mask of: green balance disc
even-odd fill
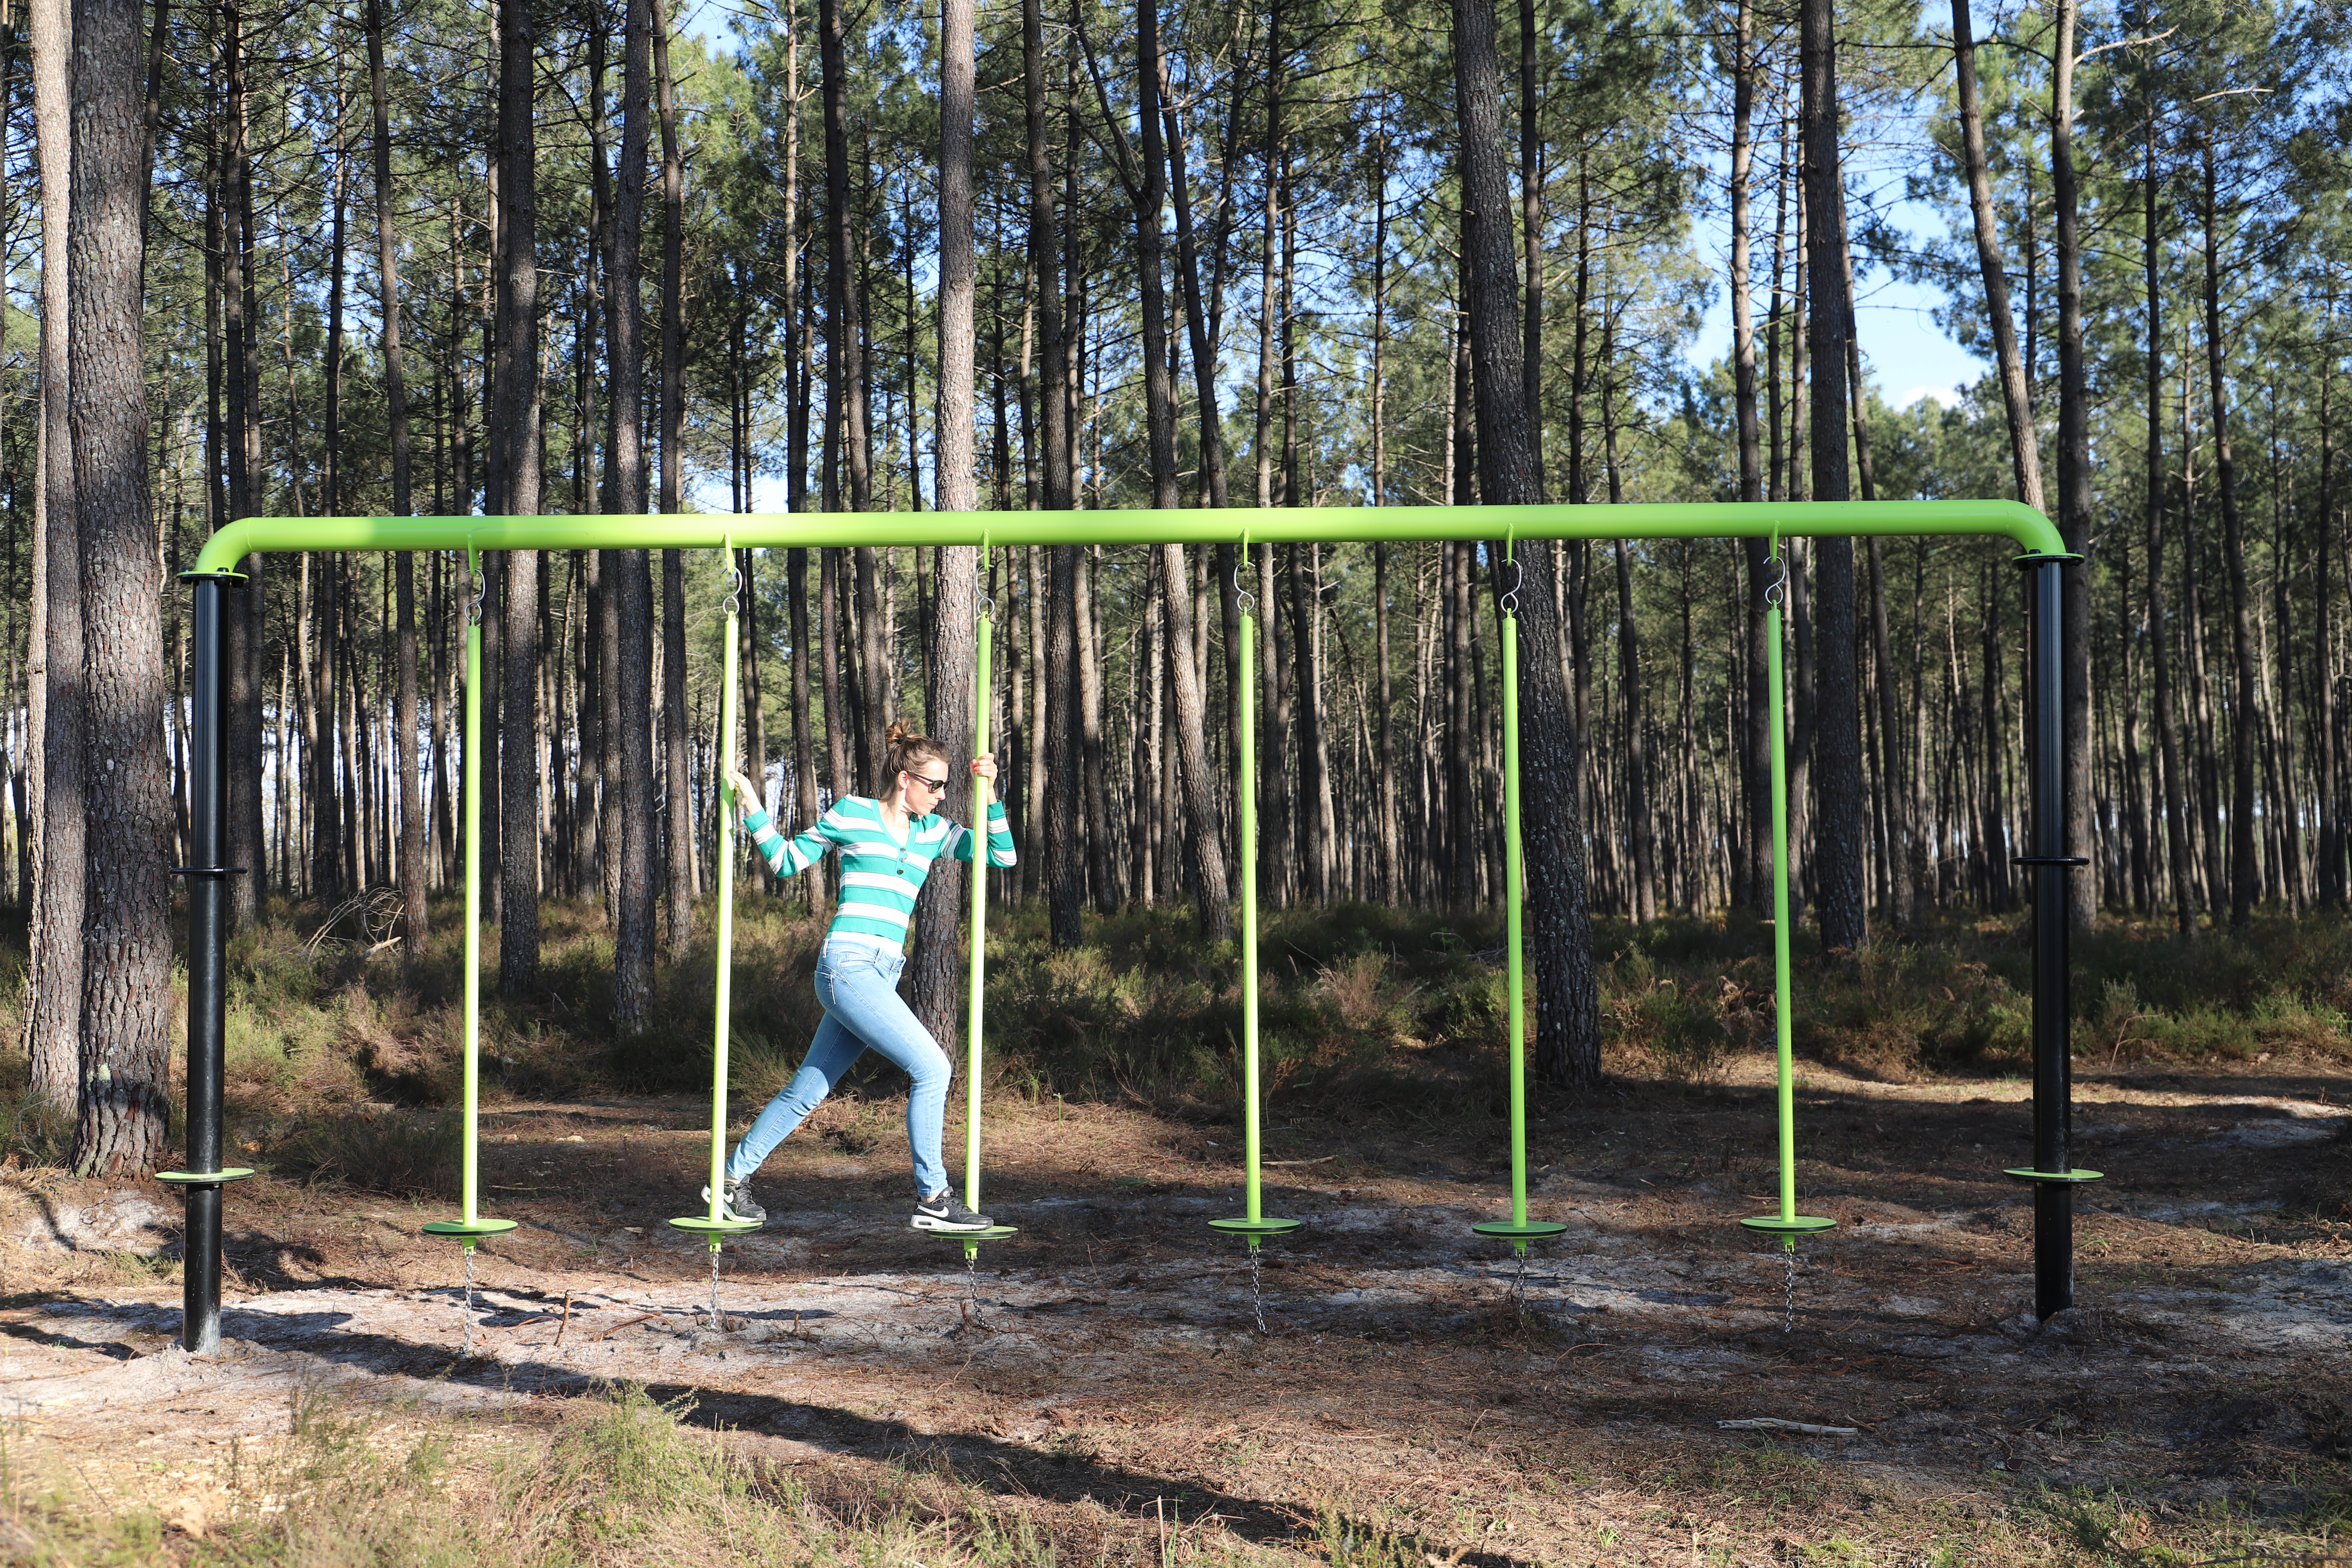
[[[2011,1168],[2002,1173],[2011,1179],[2025,1184],[2083,1184],[2104,1179],[2104,1173],[2077,1169],[2063,1173],[2037,1172],[2030,1168]]]
[[[1568,1227],[1562,1223],[1529,1219],[1526,1221],[1486,1221],[1475,1223],[1472,1228],[1476,1235],[1491,1238],[1517,1241],[1553,1238],[1564,1234]]]
[[[1019,1227],[1001,1225],[992,1225],[983,1229],[968,1231],[922,1230],[918,1234],[946,1241],[972,1244],[1004,1240],[1019,1234]]]
[[[713,1219],[701,1215],[673,1218],[667,1222],[673,1227],[694,1233],[718,1236],[740,1234],[760,1228],[763,1221],[731,1218]]]
[[[455,1220],[429,1222],[422,1227],[424,1234],[467,1241],[515,1230],[518,1222],[501,1219],[478,1218],[471,1223]]]
[[[248,1178],[256,1173],[252,1168],[226,1168],[213,1173],[199,1173],[171,1171],[155,1173],[154,1179],[160,1183],[184,1185],[219,1184]]]
[[[1302,1222],[1294,1219],[1276,1217],[1264,1217],[1254,1219],[1244,1217],[1215,1218],[1207,1222],[1210,1226],[1222,1232],[1252,1237],[1286,1235],[1299,1229]]]
[[[1837,1223],[1833,1218],[1816,1216],[1796,1216],[1785,1219],[1776,1215],[1743,1217],[1738,1223],[1745,1228],[1769,1234],[1793,1235],[1822,1232],[1833,1228]]]

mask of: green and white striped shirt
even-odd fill
[[[841,900],[827,936],[852,934],[902,948],[920,889],[933,862],[945,855],[968,864],[973,860],[973,835],[963,825],[936,814],[908,818],[905,843],[898,842],[884,823],[877,800],[853,796],[837,800],[813,828],[788,841],[780,835],[765,810],[753,808],[744,818],[754,845],[778,877],[803,872],[836,847],[843,859]],[[992,800],[989,812],[988,860],[994,867],[1011,867],[1017,862],[1003,802]]]

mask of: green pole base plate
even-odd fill
[[[1490,1238],[1520,1241],[1554,1238],[1564,1234],[1568,1227],[1564,1223],[1533,1220],[1522,1221],[1486,1221],[1475,1223],[1472,1227],[1475,1234]]]
[[[1245,1237],[1255,1243],[1257,1238],[1289,1234],[1300,1228],[1302,1222],[1294,1219],[1276,1217],[1264,1217],[1254,1219],[1244,1217],[1209,1219],[1208,1225],[1218,1231]]]
[[[1769,1234],[1793,1235],[1822,1232],[1833,1228],[1837,1223],[1833,1218],[1816,1216],[1795,1216],[1785,1218],[1775,1215],[1743,1217],[1738,1223],[1745,1228]]]
[[[428,1222],[422,1228],[426,1235],[457,1239],[469,1244],[473,1240],[514,1230],[519,1223],[511,1220],[478,1218],[471,1223],[457,1220]]]
[[[200,1173],[172,1171],[155,1173],[154,1179],[160,1183],[184,1185],[219,1184],[248,1178],[257,1173],[252,1168],[226,1168],[213,1173]]]
[[[1018,1235],[1020,1227],[1000,1225],[992,1225],[983,1229],[961,1231],[926,1229],[919,1231],[919,1235],[945,1241],[971,1244],[1004,1240]]]
[[[671,1226],[686,1231],[714,1236],[740,1234],[760,1228],[764,1222],[732,1218],[713,1219],[699,1215],[674,1218],[667,1222]]]
[[[2039,1172],[2029,1168],[2010,1168],[2002,1173],[2011,1180],[2026,1184],[2084,1184],[2104,1179],[2104,1172],[2077,1169],[2063,1173]]]

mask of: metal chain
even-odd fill
[[[1249,562],[1250,544],[1245,537],[1236,554],[1231,575],[1236,597],[1237,614],[1244,616],[1254,614],[1256,602],[1255,595],[1243,584],[1242,571]]]
[[[972,1321],[977,1324],[982,1322],[977,1287],[977,1248],[969,1245],[964,1248],[967,1269],[968,1310]]]
[[[720,1247],[714,1243],[710,1247],[710,1301],[711,1327],[714,1331],[723,1331],[724,1324],[719,1306],[719,1281],[720,1264]]]
[[[475,1247],[469,1244],[462,1247],[465,1277],[462,1324],[462,1357],[470,1360],[473,1321]]]
[[[1516,559],[1515,552],[1508,552],[1505,563],[1513,568],[1513,578],[1511,586],[1499,595],[1498,605],[1504,615],[1516,616],[1518,595],[1523,579],[1523,568]]]
[[[1522,1242],[1515,1249],[1517,1263],[1512,1292],[1515,1310],[1520,1316],[1526,1314],[1525,1294],[1528,1258],[1528,1248]]]
[[[1784,1243],[1784,1279],[1785,1302],[1784,1334],[1793,1331],[1794,1306],[1794,1292],[1798,1268],[1795,1243],[1792,1238]]]
[[[730,564],[729,585],[723,606],[725,616],[730,619],[736,617],[740,611],[745,575],[740,564]],[[735,559],[730,553],[730,561]]]
[[[1270,1337],[1263,1310],[1262,1284],[1260,1247],[1253,1243],[1248,1248],[1251,1274],[1254,1315],[1257,1331],[1261,1338]]]
[[[487,574],[477,566],[471,573],[472,591],[467,608],[468,625],[479,625],[483,616],[488,584]]]
[[[1765,602],[1771,605],[1782,605],[1790,577],[1787,559],[1780,553],[1776,539],[1772,553],[1768,559],[1768,563],[1778,568],[1779,575],[1775,581],[1766,586],[1764,595]]]

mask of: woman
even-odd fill
[[[817,962],[814,991],[825,1013],[803,1064],[787,1087],[762,1110],[728,1161],[724,1177],[724,1211],[732,1218],[761,1223],[767,1217],[747,1184],[770,1152],[814,1110],[866,1049],[878,1051],[910,1075],[907,1128],[919,1198],[910,1224],[916,1229],[957,1232],[984,1230],[992,1222],[960,1203],[950,1188],[940,1152],[945,1100],[951,1075],[950,1059],[895,990],[905,962],[903,945],[919,892],[933,862],[945,855],[970,864],[975,858],[971,830],[937,814],[950,781],[947,753],[939,744],[894,723],[889,731],[888,788],[877,797],[838,798],[815,826],[787,843],[760,807],[761,790],[740,773],[730,776],[754,843],[778,877],[803,872],[836,847],[842,853],[841,899]],[[974,757],[975,797],[988,801],[988,862],[1001,868],[1016,863],[1005,807],[992,797],[993,758]]]

